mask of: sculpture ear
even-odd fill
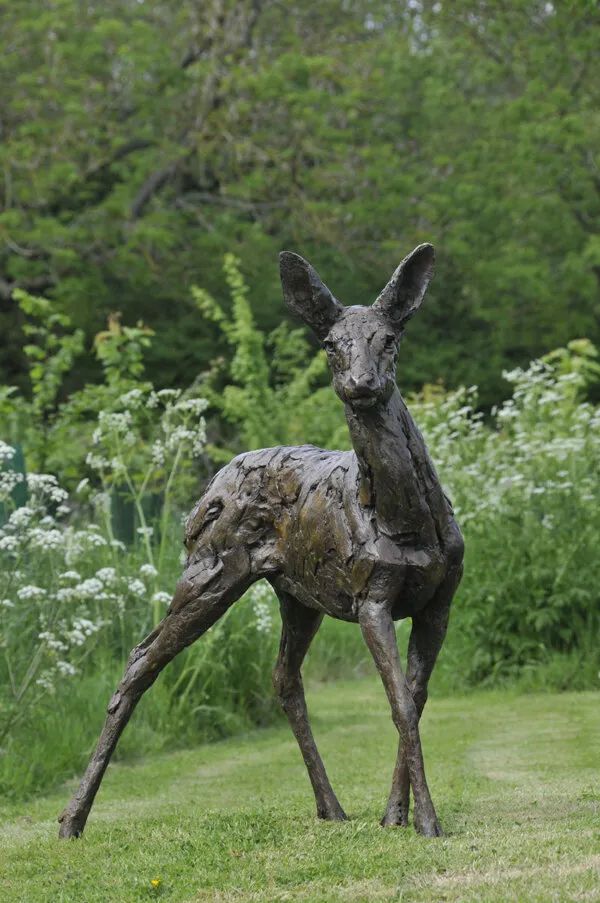
[[[426,243],[418,246],[401,262],[390,280],[373,305],[383,311],[396,328],[401,328],[411,318],[421,305],[429,283],[434,274],[435,251],[433,245]]]
[[[323,339],[341,314],[343,308],[322,281],[313,267],[299,255],[291,252],[280,252],[280,273],[285,304],[308,325],[312,328],[319,339]]]

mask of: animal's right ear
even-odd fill
[[[288,251],[280,253],[280,273],[285,303],[293,312],[304,320],[321,340],[325,337],[342,312],[343,308],[322,281],[313,267],[299,255]]]

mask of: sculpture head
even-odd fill
[[[394,389],[397,354],[406,323],[419,308],[433,274],[435,253],[432,244],[421,244],[402,261],[373,305],[345,307],[337,301],[308,262],[292,252],[281,252],[280,257],[280,270],[285,304],[312,328],[327,352],[335,390],[342,401],[353,406],[367,407],[385,403]]]

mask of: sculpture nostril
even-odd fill
[[[377,374],[369,373],[371,374],[364,374],[359,377],[350,376],[349,380],[350,394],[354,397],[362,397],[369,396],[381,389],[381,382]]]

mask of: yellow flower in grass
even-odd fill
[[[161,883],[161,879],[160,877],[156,877],[156,878],[151,880],[151,884],[155,887],[159,887],[159,886]]]

